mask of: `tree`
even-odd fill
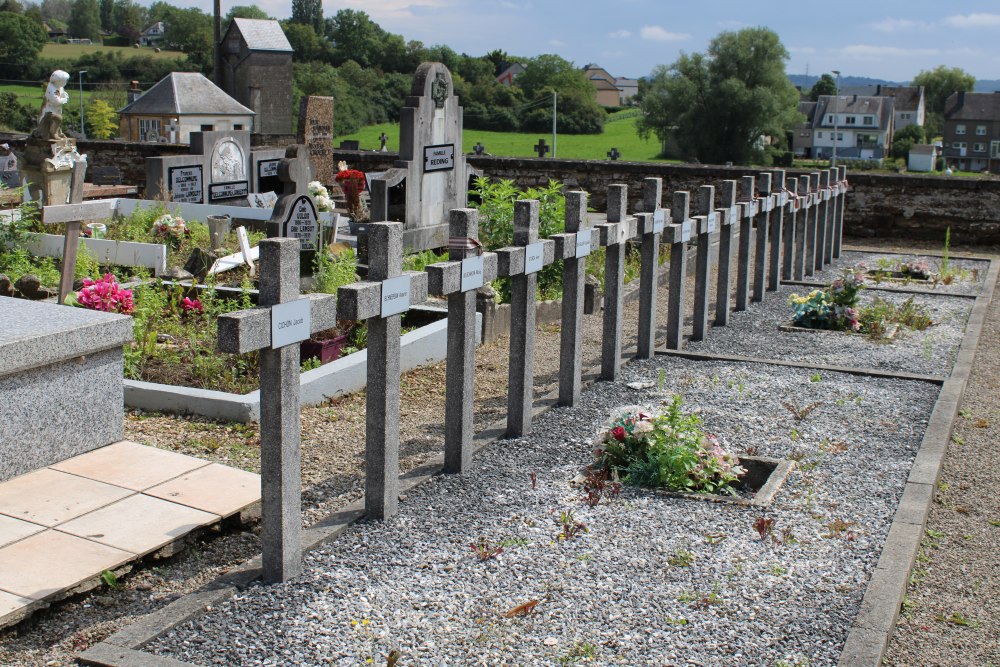
[[[24,14],[24,6],[17,0],[3,0],[0,3],[0,12],[9,12],[19,14]]]
[[[306,62],[326,59],[327,51],[327,43],[317,35],[311,26],[307,24],[285,21],[282,25],[283,30],[294,52],[293,56],[294,62]]]
[[[136,43],[146,25],[146,9],[131,0],[115,0],[112,21],[112,29],[131,43]]]
[[[933,70],[920,72],[913,78],[912,86],[924,86],[927,111],[940,114],[944,112],[946,98],[955,92],[974,90],[976,80],[974,76],[965,72],[959,68],[949,68],[941,65]]]
[[[99,0],[99,12],[101,24],[101,28],[106,31],[111,32],[115,30],[114,19],[115,0]]]
[[[225,34],[231,21],[235,18],[266,20],[272,20],[274,19],[256,5],[246,6],[237,5],[232,7],[222,20],[222,32]]]
[[[837,84],[835,80],[830,74],[824,73],[813,86],[809,93],[809,99],[813,101],[818,101],[819,97],[825,95],[829,96],[836,95],[837,91]]]
[[[70,36],[76,38],[88,38],[94,41],[99,41],[101,27],[100,12],[97,0],[74,0],[68,24],[68,31]]]
[[[292,7],[291,22],[311,26],[317,34],[323,34],[324,30],[324,22],[322,4],[322,0],[292,0]]]
[[[574,89],[586,92],[593,91],[596,96],[596,90],[586,77],[583,71],[570,62],[557,55],[545,54],[529,60],[525,63],[526,69],[517,79],[516,83],[524,92],[526,97],[530,100],[544,93],[545,89],[555,90],[561,93]]]
[[[166,28],[164,39],[167,43],[186,53],[190,61],[204,73],[210,72],[213,64],[213,37],[212,18],[197,8],[180,9],[171,7],[163,19],[155,19],[164,21]],[[151,19],[155,4],[150,9]]]
[[[333,42],[334,56],[334,64],[339,65],[351,59],[363,67],[373,66],[381,62],[382,42],[386,34],[365,12],[341,8],[332,18],[326,20],[325,36]]]
[[[86,111],[85,122],[88,128],[88,132],[89,136],[99,139],[108,139],[112,137],[117,133],[118,127],[118,118],[116,113],[108,103],[100,99],[94,99],[87,106]]]
[[[0,12],[0,34],[5,36],[0,42],[0,71],[14,78],[19,78],[29,63],[35,61],[47,41],[47,36],[45,32],[37,22],[26,16],[9,12]]]
[[[696,157],[704,162],[746,164],[764,159],[762,144],[766,137],[780,144],[802,118],[797,109],[799,94],[786,76],[784,62],[789,56],[776,33],[766,28],[749,28],[736,32],[723,32],[712,40],[706,54],[683,54],[670,66],[656,66],[641,106],[643,113],[638,122],[639,134],[644,137],[654,134],[664,143],[674,137],[687,157]]]
[[[891,157],[896,158],[908,159],[910,148],[915,144],[924,144],[926,140],[924,128],[917,125],[909,125],[896,132],[893,138],[891,149]]]
[[[0,126],[15,132],[29,132],[34,128],[37,118],[37,112],[26,105],[20,103],[17,98],[17,94],[12,92],[0,92]]]

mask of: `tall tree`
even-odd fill
[[[364,12],[341,8],[332,18],[326,20],[325,36],[333,42],[334,56],[334,64],[339,65],[351,59],[364,67],[374,66],[381,62],[383,39],[387,33]]]
[[[322,4],[322,0],[292,0],[292,5],[291,22],[298,23],[311,26],[317,34],[322,35],[324,31],[324,22]]]
[[[68,24],[68,31],[70,36],[76,38],[88,38],[95,41],[99,41],[101,28],[100,12],[97,0],[74,0]]]
[[[705,162],[746,164],[764,159],[762,144],[766,136],[779,143],[801,118],[797,110],[799,94],[786,76],[784,63],[789,54],[775,33],[766,28],[749,28],[734,32],[723,32],[712,40],[706,54],[684,54],[670,66],[656,66],[651,83],[643,98],[638,128],[642,136],[656,135],[663,142],[674,136],[687,157],[697,158]]]
[[[200,68],[203,73],[211,72],[213,57],[213,33],[211,17],[199,9],[193,7],[186,9],[171,8],[164,18],[156,20],[163,20],[166,27],[164,39],[168,44],[177,48],[186,53],[190,61]],[[151,15],[155,5],[150,8]]]
[[[953,93],[963,91],[968,92],[974,90],[976,80],[974,76],[957,67],[950,68],[941,65],[931,71],[923,70],[915,76],[912,83],[916,86],[924,86],[927,109],[935,113],[943,113],[947,97]]]
[[[837,91],[837,85],[836,81],[830,74],[824,73],[816,82],[811,89],[809,93],[810,100],[817,101],[821,95],[835,95]]]
[[[114,7],[112,25],[113,30],[133,43],[137,42],[142,32],[147,26],[147,10],[132,0],[115,0]]]
[[[110,32],[115,30],[114,17],[115,0],[99,0],[99,9],[101,25],[102,29]]]
[[[26,16],[9,12],[0,12],[0,34],[5,36],[0,42],[0,71],[12,78],[19,78],[27,66],[36,59],[47,41],[47,35],[37,22]]]

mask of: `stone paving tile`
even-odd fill
[[[220,520],[221,516],[139,493],[60,525],[57,530],[134,553],[141,556],[156,550],[200,527]]]
[[[45,526],[18,519],[0,514],[0,547],[12,543],[36,533],[45,530]]]
[[[226,517],[235,513],[252,504],[260,499],[260,477],[255,474],[214,463],[198,469],[145,491],[146,494]]]
[[[9,614],[31,604],[33,600],[0,590],[0,620]]]
[[[209,462],[189,456],[127,441],[121,441],[50,466],[49,468],[137,491],[141,491],[198,468],[206,466]]]
[[[4,482],[0,486],[0,513],[51,527],[116,501],[133,494],[131,490],[49,469],[41,469]]]
[[[112,569],[135,557],[132,553],[52,530],[47,530],[0,549],[0,589],[27,598],[37,600],[73,587],[107,569]]]

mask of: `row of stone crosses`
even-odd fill
[[[714,186],[700,186],[693,216],[689,191],[674,192],[671,210],[663,208],[661,178],[643,180],[641,211],[627,215],[627,185],[610,185],[605,219],[593,225],[587,213],[587,192],[566,193],[565,232],[540,241],[538,201],[524,200],[515,202],[513,246],[481,254],[478,245],[478,212],[474,209],[451,210],[449,260],[428,266],[425,272],[403,272],[402,222],[377,222],[370,225],[368,279],[339,289],[339,295],[299,294],[300,240],[272,238],[260,243],[259,307],[219,318],[219,348],[236,354],[260,349],[263,577],[266,582],[285,581],[301,572],[301,477],[300,473],[299,338],[288,338],[285,332],[297,326],[307,334],[333,327],[338,320],[364,320],[368,322],[365,509],[368,519],[382,520],[397,513],[399,490],[400,398],[400,315],[412,305],[426,300],[428,292],[448,299],[444,472],[461,473],[470,467],[473,450],[473,384],[475,368],[475,295],[477,288],[499,276],[511,278],[512,305],[506,437],[522,437],[530,432],[533,412],[536,273],[555,260],[563,261],[563,291],[558,403],[570,407],[579,401],[582,383],[582,322],[586,256],[599,245],[606,248],[601,380],[617,380],[622,359],[622,305],[626,242],[640,245],[641,263],[637,358],[651,358],[655,352],[658,255],[661,242],[670,246],[666,348],[678,349],[683,345],[688,241],[696,239],[693,340],[702,340],[708,333],[713,234],[719,237],[714,326],[727,326],[730,312],[735,228],[739,226],[734,310],[741,311],[786,281],[801,281],[840,256],[847,168],[839,167],[795,178],[780,170],[723,182],[719,206]]]

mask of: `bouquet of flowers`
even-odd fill
[[[338,164],[339,171],[335,179],[342,189],[346,198],[348,214],[358,223],[367,219],[368,213],[361,199],[366,183],[366,178],[363,172],[347,168],[347,164],[341,160]]]
[[[132,291],[119,286],[113,274],[107,273],[100,280],[84,279],[82,289],[75,294],[75,304],[83,307],[98,311],[125,314],[131,314],[134,308]]]
[[[308,193],[314,198],[318,211],[333,211],[334,207],[333,201],[329,194],[328,189],[318,181],[313,181],[308,184]]]

